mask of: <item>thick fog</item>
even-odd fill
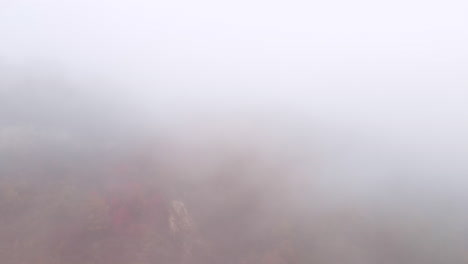
[[[387,264],[466,263],[468,259],[468,32],[468,4],[462,1],[286,1],[248,1],[50,0],[0,0],[0,263],[39,263],[50,264],[165,263],[230,263],[234,264],[313,263]]]

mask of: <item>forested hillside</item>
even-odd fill
[[[339,191],[319,196],[325,158],[320,155],[321,141],[334,139],[317,139],[311,127],[298,129],[292,124],[223,119],[194,121],[184,124],[170,125],[152,120],[150,125],[137,118],[131,118],[131,108],[87,97],[83,90],[54,73],[35,75],[13,70],[2,76],[0,93],[0,262],[7,264],[37,263],[42,264],[208,264],[268,264],[397,263],[401,264],[466,263],[465,240],[461,238],[463,224],[447,217],[442,209],[409,199],[400,204],[401,197],[390,201],[381,198],[357,200],[339,199],[346,194]],[[334,203],[325,199],[337,199]]]

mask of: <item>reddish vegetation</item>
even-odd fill
[[[58,160],[44,168],[44,161],[39,161],[36,169],[33,165],[21,174],[19,168],[12,168],[11,172],[18,172],[18,177],[2,175],[0,199],[0,229],[2,253],[2,263],[12,264],[21,263],[68,264],[94,263],[98,264],[159,263],[177,264],[200,263],[292,263],[293,246],[284,234],[276,238],[272,234],[278,230],[252,232],[261,206],[257,191],[253,190],[242,179],[222,178],[188,187],[178,183],[177,177],[170,179],[158,176],[158,171],[145,162],[127,161],[113,161],[108,157],[87,168],[82,167],[76,170],[76,164],[71,164],[58,173],[54,167],[67,162]],[[40,168],[45,174],[35,170]]]

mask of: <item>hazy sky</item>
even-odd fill
[[[275,116],[304,116],[320,122],[335,122],[344,127],[360,130],[366,141],[386,145],[388,155],[400,160],[398,166],[412,166],[420,174],[433,173],[439,179],[468,172],[465,160],[468,156],[468,50],[468,4],[464,1],[362,1],[271,1],[253,0],[227,1],[69,0],[0,0],[0,56],[8,63],[40,68],[46,65],[78,78],[85,76],[98,76],[119,86],[92,88],[96,96],[130,103],[135,109],[162,114],[181,113],[186,116],[196,113],[257,113]],[[363,155],[361,168],[365,168],[377,150]]]
[[[138,100],[160,98],[192,102],[211,103],[219,99],[225,104],[256,106],[266,103],[302,111],[326,111],[330,114],[358,115],[378,119],[385,115],[427,115],[431,117],[441,115],[459,115],[464,111],[468,94],[466,74],[468,70],[468,34],[466,13],[468,6],[464,1],[391,1],[385,2],[359,1],[188,1],[58,0],[3,0],[0,9],[0,56],[26,62],[45,60],[85,71],[107,75],[114,80],[131,83],[133,92],[124,91],[125,96],[134,95]]]

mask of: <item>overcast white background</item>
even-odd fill
[[[117,84],[113,86],[91,87],[93,96],[130,104],[136,111],[171,116],[175,113],[186,117],[200,113],[223,114],[250,113],[288,118],[307,119],[312,123],[329,122],[353,131],[358,130],[365,143],[382,145],[361,156],[350,154],[350,165],[344,167],[344,174],[356,175],[366,171],[397,171],[401,174],[429,178],[448,193],[462,190],[468,170],[468,36],[468,4],[464,1],[259,1],[194,1],[54,0],[0,0],[0,56],[5,64],[42,68],[47,65],[74,79],[96,77]],[[379,155],[389,160],[376,164]],[[360,151],[360,142],[352,151]]]

